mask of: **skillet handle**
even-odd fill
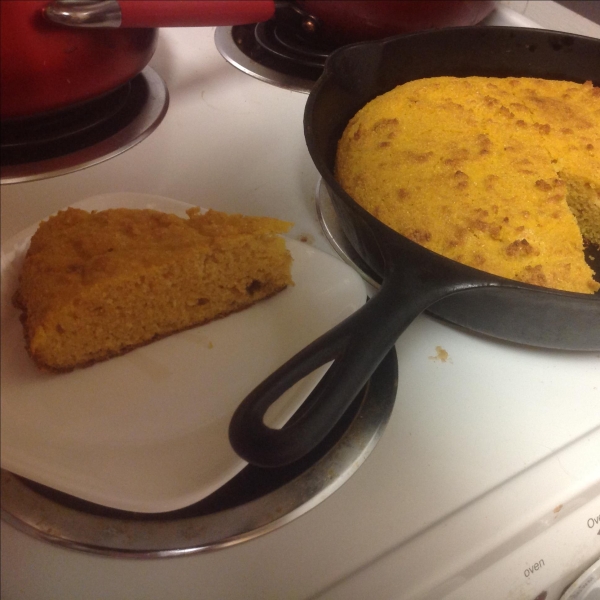
[[[405,273],[399,271],[388,275],[380,291],[358,311],[302,350],[255,388],[242,402],[234,414],[229,427],[230,443],[238,455],[250,463],[262,467],[278,467],[294,462],[306,454],[322,441],[345,412],[404,330],[422,311],[434,302],[462,287],[428,282],[415,291],[414,281],[407,282]],[[282,429],[269,428],[263,421],[266,411],[286,390],[311,372],[330,361],[334,361],[299,410]]]

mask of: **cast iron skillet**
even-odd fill
[[[380,41],[346,46],[329,57],[324,74],[309,96],[305,112],[305,135],[309,151],[329,191],[344,232],[367,263],[382,277],[383,285],[375,297],[354,314],[295,356],[255,389],[241,404],[230,423],[230,440],[237,453],[250,462],[263,466],[276,466],[298,460],[329,432],[405,328],[425,309],[446,320],[475,331],[522,344],[567,350],[600,350],[600,294],[589,295],[557,291],[497,277],[456,262],[428,250],[397,233],[361,208],[336,182],[333,172],[337,141],[350,118],[369,100],[407,81],[432,76],[523,76],[600,83],[600,40],[535,29],[489,28],[456,28],[408,35]],[[303,413],[279,431],[264,426],[263,417],[269,406],[296,381],[330,360],[334,363],[301,408]]]

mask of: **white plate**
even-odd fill
[[[296,285],[248,309],[194,329],[179,333],[111,360],[66,374],[46,374],[36,369],[25,351],[19,312],[10,301],[17,285],[19,269],[35,225],[2,245],[1,398],[1,465],[7,470],[66,493],[113,508],[142,512],[160,512],[182,508],[207,496],[237,474],[246,465],[230,448],[227,433],[230,419],[237,405],[258,383],[299,350],[360,307],[366,301],[366,288],[360,277],[344,263],[299,241],[286,240],[294,259],[292,273]],[[183,215],[189,205],[167,198],[142,194],[123,193],[92,197],[73,205],[88,210],[114,207],[151,208]],[[298,407],[322,375],[323,369],[302,381],[273,406],[268,415],[270,425],[282,425]]]

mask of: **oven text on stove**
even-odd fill
[[[587,524],[588,528],[592,529],[596,526],[600,524],[600,513],[598,516],[592,517],[587,520]]]
[[[545,566],[544,560],[542,559],[541,559],[535,563],[530,567],[526,568],[524,571],[524,577],[528,577]]]

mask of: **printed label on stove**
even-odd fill
[[[526,568],[523,573],[526,578],[528,578],[536,572],[542,569],[545,565],[544,559],[540,559],[540,560],[536,562],[532,565]]]
[[[600,513],[599,515],[592,517],[588,518],[587,523],[587,528],[592,529],[600,525]],[[597,534],[600,535],[600,527]]]

